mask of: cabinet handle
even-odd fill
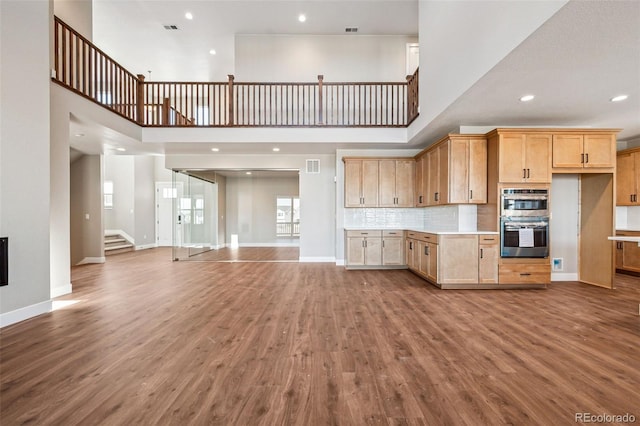
[[[421,194],[419,197],[419,204],[422,204],[423,202],[423,197]]]
[[[386,241],[382,240],[382,245],[383,249],[385,246],[385,242]]]
[[[589,156],[587,152],[585,155],[586,160],[585,163],[588,163],[589,161]]]
[[[532,274],[530,273],[520,273],[520,276],[529,276]]]
[[[530,178],[530,170],[531,169],[527,168],[527,178]]]
[[[473,198],[473,192],[474,191],[470,190],[470,197],[469,197],[471,201]]]
[[[526,179],[526,169],[523,168],[523,179]]]
[[[425,246],[424,249],[425,249],[424,251],[425,253],[423,254],[427,255],[429,254],[428,251],[428,246]]]
[[[585,163],[585,156],[583,152],[581,155],[581,163]]]
[[[436,192],[435,195],[435,201],[439,201],[439,192]]]
[[[630,197],[630,202],[633,202],[634,200],[634,194],[631,194]]]
[[[411,240],[409,243],[409,249],[412,250],[413,249],[413,245]]]
[[[483,248],[481,248],[480,251],[480,257],[482,260],[483,256]]]

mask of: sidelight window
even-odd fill
[[[289,197],[277,197],[276,204],[276,235],[279,237],[299,237],[300,215],[300,202],[299,197]]]

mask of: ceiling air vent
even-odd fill
[[[178,30],[179,28],[175,25],[163,25],[166,30]]]
[[[320,160],[318,159],[307,159],[306,162],[306,173],[309,174],[319,174],[320,172],[319,167],[320,169]]]
[[[358,32],[358,28],[356,27],[347,27],[346,29],[345,27],[345,32],[348,33],[354,33]]]

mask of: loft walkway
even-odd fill
[[[325,82],[321,74],[316,82],[236,82],[231,74],[226,82],[147,82],[142,74],[134,75],[76,31],[55,16],[54,37],[54,71],[53,81],[141,126],[159,127],[407,127],[418,115],[418,70],[403,82]]]

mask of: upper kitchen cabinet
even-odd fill
[[[617,157],[616,180],[616,205],[621,206],[636,206],[640,205],[638,198],[638,190],[640,187],[640,148],[636,148],[618,152]]]
[[[551,146],[552,134],[504,133],[499,128],[497,131],[499,156],[499,164],[498,179],[500,183],[551,183]]]
[[[414,196],[415,162],[412,158],[397,158],[393,159],[379,158],[344,158],[345,170],[345,207],[414,207]]]
[[[553,172],[560,173],[576,173],[612,171],[615,166],[616,150],[616,144],[615,131],[603,131],[606,133],[596,133],[590,134],[574,133],[568,132],[559,134],[554,133],[553,137],[552,156]],[[601,129],[596,132],[602,132]]]
[[[379,207],[414,207],[414,195],[415,161],[412,159],[384,159],[379,161]]]
[[[345,207],[378,207],[378,196],[379,162],[377,159],[344,159],[345,169]]]
[[[479,204],[487,202],[487,141],[485,135],[466,135],[450,134],[416,156],[416,206],[429,206],[445,204],[466,204],[470,203]]]

